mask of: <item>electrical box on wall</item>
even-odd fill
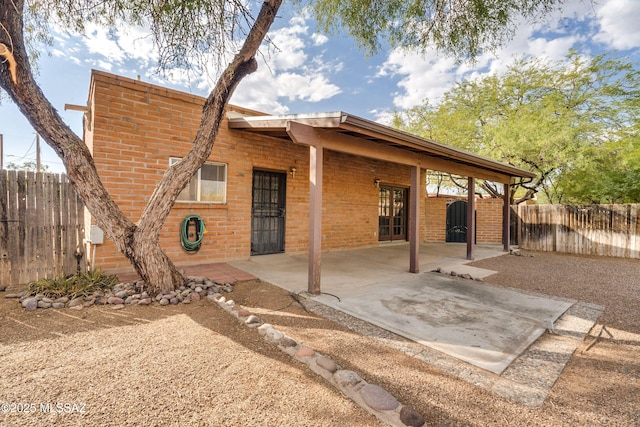
[[[90,230],[89,242],[92,244],[103,244],[104,242],[104,232],[96,225],[91,225]]]

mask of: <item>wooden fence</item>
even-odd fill
[[[84,231],[83,205],[73,190],[65,175],[49,174],[20,171],[0,170],[0,289],[12,285],[23,285],[38,279],[57,277],[75,272],[79,266],[84,269],[84,259],[76,256],[82,254]]]
[[[629,204],[627,205],[589,205],[579,206],[557,205],[521,205],[517,207],[515,231],[520,248],[529,250],[550,251],[589,255],[597,255],[628,258],[640,258],[640,204]]]

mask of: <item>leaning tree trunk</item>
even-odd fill
[[[153,193],[138,222],[134,223],[124,215],[101,182],[90,153],[86,145],[63,121],[34,80],[24,42],[23,16],[24,0],[0,0],[0,54],[6,59],[0,63],[0,87],[6,91],[33,127],[57,153],[64,163],[70,181],[99,226],[125,256],[129,259],[136,271],[147,284],[149,293],[167,292],[185,281],[159,245],[159,234],[179,193],[209,156],[229,99],[242,78],[257,69],[255,55],[276,15],[282,0],[266,0],[240,51],[222,74],[207,100],[203,109],[202,119],[191,150],[181,161],[166,171]]]

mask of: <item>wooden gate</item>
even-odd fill
[[[65,175],[47,174],[22,171],[13,171],[1,170],[0,175],[0,288],[16,285],[23,285],[42,278],[51,278],[73,273],[79,268],[85,269],[83,253],[84,221],[83,205],[73,190]]]

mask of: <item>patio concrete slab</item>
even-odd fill
[[[466,266],[466,246],[458,244],[421,244],[420,274],[408,273],[409,249],[407,244],[396,244],[356,250],[322,253],[322,295],[315,297],[317,301],[422,344],[497,374],[502,373],[512,361],[543,334],[549,322],[553,322],[573,304],[567,301],[531,295],[473,280],[461,279],[430,272],[438,267],[443,270],[469,274],[473,277],[485,277],[494,272]],[[264,280],[293,292],[305,291],[307,286],[307,257],[280,254],[253,257],[248,261],[234,262],[234,266],[257,276]],[[499,246],[475,246],[475,259],[504,255]]]

